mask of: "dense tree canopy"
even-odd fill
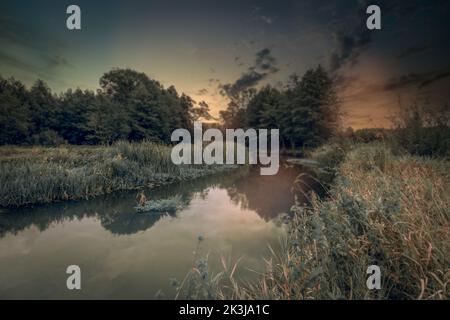
[[[209,106],[203,101],[197,104],[192,98],[184,94],[180,95],[173,86],[166,88],[143,73],[128,69],[112,69],[100,78],[100,88],[96,92],[88,90],[70,89],[58,95],[53,94],[48,86],[40,79],[29,89],[17,80],[0,78],[0,144],[32,144],[51,145],[63,143],[78,144],[92,144],[111,143],[120,139],[132,141],[148,140],[169,143],[172,131],[177,128],[191,128],[194,121],[201,119],[212,119],[209,113]],[[227,109],[220,112],[224,128],[255,128],[280,129],[281,145],[285,147],[315,146],[332,136],[337,128],[338,120],[338,106],[332,81],[325,70],[320,66],[315,69],[310,69],[300,78],[294,76],[284,91],[268,86],[259,89],[250,88],[240,91],[234,91],[228,95],[230,101]]]
[[[280,129],[281,143],[285,147],[316,146],[332,136],[337,131],[339,116],[339,107],[334,89],[333,82],[323,67],[319,66],[317,68],[308,70],[301,79],[293,75],[288,87],[283,91],[267,86],[258,91],[251,94],[244,92],[242,97],[232,98],[227,110],[222,112],[221,116],[226,127],[246,127],[271,129],[276,128]]]
[[[39,79],[29,90],[17,80],[0,78],[0,144],[33,144],[52,145],[66,142],[72,144],[88,144],[111,143],[119,139],[138,141],[144,139],[161,142],[169,142],[172,131],[177,128],[191,128],[193,121],[203,118],[210,119],[209,106],[203,101],[198,104],[191,98],[184,94],[179,95],[173,86],[166,89],[157,81],[148,78],[145,74],[128,69],[113,69],[102,76],[100,80],[100,89],[96,92],[88,90],[70,89],[59,95],[55,95],[43,81]]]

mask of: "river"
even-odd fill
[[[304,189],[315,188],[313,181],[306,176],[302,177],[301,190],[292,190],[294,179],[303,171],[302,167],[283,164],[277,176],[260,176],[258,167],[239,169],[234,172],[144,191],[149,199],[163,199],[177,195],[181,196],[183,205],[175,214],[136,213],[136,191],[120,192],[90,200],[64,202],[17,209],[1,209],[0,214],[0,299],[153,299],[157,296],[171,300],[177,291],[170,283],[172,279],[182,280],[193,264],[195,250],[199,242],[198,256],[208,256],[209,268],[213,274],[223,270],[220,261],[221,255],[232,263],[240,259],[236,275],[237,279],[251,281],[257,278],[255,271],[264,271],[263,258],[270,256],[269,245],[277,250],[285,230],[277,217],[280,213],[287,213],[294,202],[294,195],[301,202],[307,201]],[[68,290],[66,286],[66,268],[70,265],[77,265],[81,268],[82,290]]]

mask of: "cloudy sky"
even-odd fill
[[[345,118],[345,125],[357,128],[390,125],[387,119],[401,105],[414,103],[449,104],[450,97],[450,0],[390,0],[380,1],[346,0],[248,1],[244,0],[210,1],[169,0],[147,1],[63,1],[0,0],[0,74],[4,77],[14,77],[30,85],[38,78],[44,79],[57,94],[68,88],[97,89],[100,75],[114,67],[129,67],[143,72],[167,86],[174,85],[179,92],[185,92],[198,101],[203,99],[209,103],[215,115],[227,105],[227,99],[220,92],[224,87],[235,92],[251,87],[259,87],[266,84],[283,87],[292,73],[302,74],[307,69],[321,64],[328,69],[336,80]],[[82,13],[82,31],[69,31],[66,27],[66,7],[71,4],[80,5]],[[382,11],[382,30],[370,31],[366,28],[366,9],[369,4],[378,4]]]

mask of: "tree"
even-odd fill
[[[89,90],[83,91],[80,89],[73,90],[69,89],[59,97],[58,124],[56,125],[58,133],[70,144],[82,144],[87,142],[87,138],[89,134],[88,122],[89,114],[96,111],[96,100],[97,98],[94,92]]]
[[[330,138],[337,131],[339,122],[339,107],[334,89],[333,81],[323,67],[319,66],[317,68],[308,70],[300,80],[295,74],[291,78],[291,82],[285,91],[280,91],[270,86],[265,86],[257,92],[253,89],[238,92],[233,95],[229,95],[230,101],[228,108],[220,113],[223,122],[226,128],[234,128],[247,127],[273,129],[271,128],[279,128],[282,147],[315,146]]]
[[[113,101],[110,96],[100,93],[96,97],[94,105],[88,117],[86,126],[89,133],[86,136],[87,141],[94,144],[110,144],[120,139],[127,139],[130,131],[127,120],[127,115],[117,102]]]
[[[243,128],[247,126],[247,118],[246,109],[249,103],[253,98],[257,92],[255,88],[251,88],[236,92],[232,94],[228,94],[229,102],[226,110],[219,112],[220,116],[225,128]]]
[[[247,111],[247,118],[248,126],[256,128],[265,128],[269,129],[274,128],[280,128],[282,124],[280,123],[283,104],[283,96],[281,92],[270,86],[266,86],[259,91],[248,104]]]
[[[41,80],[37,80],[31,88],[29,93],[30,105],[30,116],[32,123],[32,128],[31,133],[37,135],[41,132],[49,130],[53,130],[57,125],[57,101],[56,97],[52,95],[51,90],[45,82]]]
[[[102,93],[111,98],[127,115],[128,126],[130,130],[128,137],[129,140],[138,141],[144,139],[169,143],[172,131],[178,128],[188,128],[192,127],[192,122],[201,118],[209,118],[209,107],[204,101],[198,105],[188,96],[183,93],[180,97],[173,85],[166,90],[160,83],[147,77],[144,73],[140,73],[129,69],[116,69],[104,74],[100,80],[100,85],[102,89]]]
[[[20,82],[13,79],[6,80],[0,77],[0,144],[18,144],[23,143],[26,141],[31,124],[29,121],[29,104],[28,93],[24,85]]]
[[[287,93],[288,109],[291,110],[292,126],[290,134],[292,143],[296,146],[316,146],[328,139],[335,133],[338,127],[339,115],[339,107],[334,89],[333,82],[323,67],[319,66],[315,69],[309,69],[303,76],[300,81],[295,81],[293,87],[289,89]]]

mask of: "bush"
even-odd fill
[[[338,167],[344,158],[345,156],[346,148],[350,148],[348,146],[344,146],[341,144],[334,143],[332,144],[326,144],[319,147],[309,152],[308,156],[314,160],[318,162],[318,166],[315,170],[316,176],[325,184],[329,184],[333,181],[336,176]]]
[[[450,156],[450,112],[447,106],[436,110],[436,108],[414,106],[404,111],[397,120],[396,129],[394,133],[394,141],[397,148],[401,148],[414,155],[437,157],[446,157]]]

